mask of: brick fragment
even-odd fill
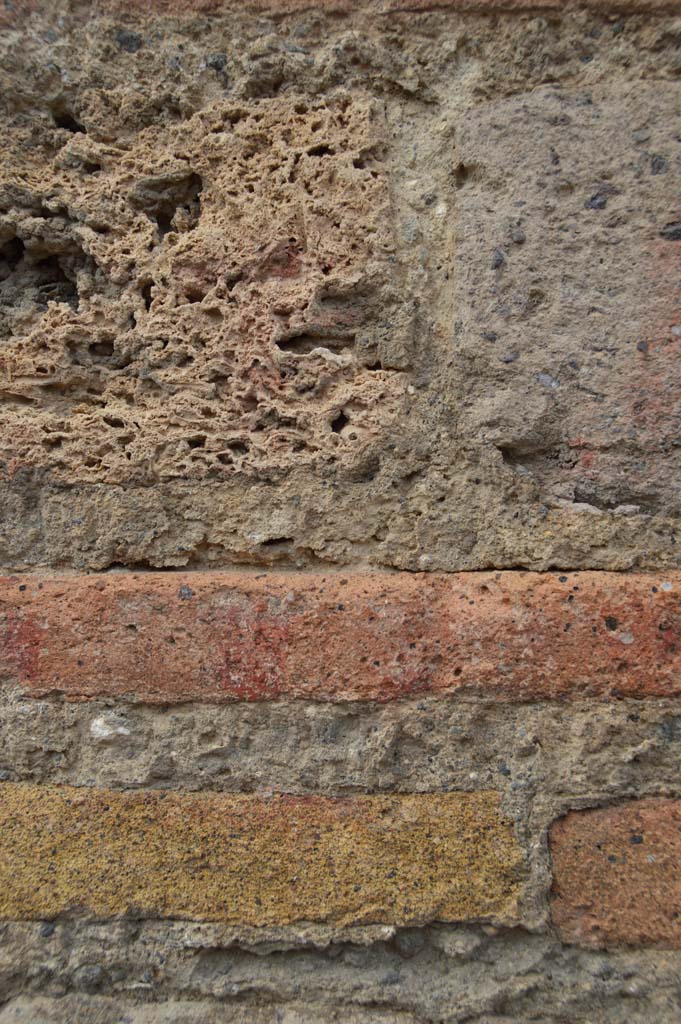
[[[451,921],[475,918],[514,919],[522,859],[510,823],[500,814],[498,796],[493,792],[374,796],[343,798],[280,796],[265,798],[239,795],[148,791],[131,792],[7,783],[0,786],[0,918],[43,919],[78,910],[103,918],[124,915],[210,920],[250,926],[285,925],[298,921],[400,924],[433,920]]]
[[[552,826],[550,843],[554,874],[552,917],[564,941],[593,946],[634,945],[658,945],[681,948],[681,806],[680,800],[652,798],[603,808],[570,813]]]
[[[33,697],[59,692],[70,698],[121,697],[150,703],[207,702],[306,699],[329,701],[385,701],[436,693],[514,700],[673,696],[681,693],[681,572],[659,577],[653,574],[488,572],[451,575],[244,573],[126,573],[81,577],[9,577],[0,580],[0,676],[8,685],[22,684]]]

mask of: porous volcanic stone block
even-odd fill
[[[681,499],[678,436],[681,426],[678,165],[678,48],[672,19],[607,17],[552,2],[522,12],[503,3],[397,10],[387,3],[303,7],[165,3],[140,7],[72,5],[57,18],[43,5],[0,37],[0,60],[5,74],[0,122],[4,151],[0,182],[0,561],[7,571],[54,565],[88,570],[127,566],[216,568],[245,563],[307,568],[346,565],[415,570],[676,568]]]

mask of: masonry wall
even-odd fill
[[[681,509],[681,7],[673,1],[375,0],[154,0],[141,4],[11,0],[0,20],[0,1024],[526,1024],[676,1024],[681,1018],[681,561],[677,541]]]

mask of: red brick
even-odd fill
[[[551,830],[550,843],[554,874],[552,917],[564,941],[596,946],[657,944],[681,949],[681,800],[645,799],[615,806],[572,813],[555,823]]]
[[[301,698],[336,701],[387,700],[431,693],[456,693],[509,701],[545,698],[670,696],[681,693],[681,575],[595,573],[539,574],[518,572],[434,574],[202,573],[125,573],[83,577],[12,577],[0,579],[0,674],[7,683],[21,683],[35,697],[58,691],[70,697],[125,696],[153,703]]]

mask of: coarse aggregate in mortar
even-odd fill
[[[279,702],[271,704],[193,705],[164,709],[132,705],[122,709],[100,701],[77,705],[56,700],[39,701],[5,692],[0,719],[0,776],[3,780],[82,787],[102,786],[116,791],[155,790],[241,793],[345,796],[367,793],[422,793],[493,790],[500,794],[502,815],[512,821],[525,855],[519,915],[527,927],[546,928],[551,869],[545,836],[551,824],[571,810],[612,804],[638,797],[681,796],[678,768],[681,734],[678,702],[667,700],[549,703],[513,706],[438,698],[362,707]],[[345,935],[345,926],[332,926],[330,935]]]
[[[494,789],[502,792],[504,810],[518,821],[526,815],[529,801],[545,825],[570,809],[646,794],[681,795],[678,766],[681,749],[681,709],[675,700],[623,700],[610,704],[589,700],[510,705],[436,697],[379,705],[327,705],[310,702],[239,703],[212,707],[193,703],[170,709],[127,704],[124,708],[102,700],[80,703],[27,698],[19,691],[5,691],[0,704],[0,779],[12,781],[128,789],[206,790],[269,795],[273,792],[334,795],[369,792],[435,792],[439,790]]]
[[[678,349],[681,306],[678,285],[678,23],[672,16],[633,17],[576,11],[489,18],[453,10],[386,13],[373,5],[337,11],[195,13],[170,5],[165,12],[45,5],[0,38],[6,155],[0,191],[3,254],[0,410],[4,443],[0,563],[10,570],[39,565],[74,567],[282,564],[297,566],[367,564],[413,569],[678,566]]]
[[[64,922],[2,925],[0,976],[8,1003],[0,1013],[1,1023],[32,1020],[28,1014],[43,1011],[47,1024],[72,1024],[72,1014],[102,1013],[104,1024],[118,1024],[126,1011],[134,1023],[196,1024],[190,1006],[202,1022],[314,1024],[327,1020],[355,1024],[465,1024],[516,1024],[521,1020],[541,1024],[647,1024],[651,1020],[676,1024],[681,1006],[681,953],[666,950],[603,952],[563,947],[553,938],[516,930],[446,926],[390,931],[368,943],[359,936],[350,942],[310,944],[296,948],[276,940],[238,939],[225,927],[161,922],[120,922],[104,925]],[[40,953],[28,983],[22,986],[17,971],[29,949]]]
[[[342,1024],[414,1024],[415,1019],[412,1014],[406,1012],[365,1008],[355,1012],[326,1004],[293,1003],[285,1006],[228,1006],[216,1000],[205,1001],[175,1000],[145,1005],[118,998],[72,995],[57,999],[41,998],[20,998],[9,1003],[4,1010],[0,1008],[0,1024],[90,1024]]]

